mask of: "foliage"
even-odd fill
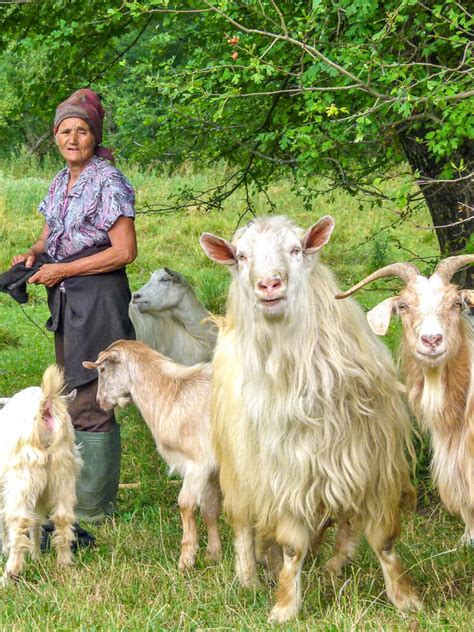
[[[44,152],[51,145],[50,126],[56,104],[75,88],[90,85],[106,97],[108,139],[122,157],[169,171],[183,163],[214,165],[224,162],[230,167],[224,178],[203,191],[182,186],[167,208],[207,207],[221,209],[226,198],[238,189],[245,191],[247,211],[255,212],[255,197],[285,172],[291,172],[302,204],[309,204],[322,190],[308,182],[317,173],[325,191],[346,190],[366,205],[391,200],[397,205],[400,219],[408,218],[414,207],[426,200],[443,255],[464,250],[472,232],[474,142],[471,73],[473,16],[458,0],[419,2],[415,0],[341,0],[296,0],[290,3],[273,0],[219,1],[187,0],[173,6],[168,0],[80,1],[50,1],[0,5],[0,41],[4,46],[0,58],[0,145],[7,154],[17,144],[27,142],[30,150]],[[388,190],[380,185],[396,174],[398,185]],[[267,195],[268,209],[274,210],[273,200]],[[165,210],[160,202],[148,210]]]

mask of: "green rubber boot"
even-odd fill
[[[120,474],[121,449],[120,438],[120,427],[118,423],[111,432],[97,432],[75,431],[75,443],[80,446],[80,451],[84,464],[81,470],[76,486],[77,498],[76,519],[96,524],[101,522],[105,517],[114,515],[114,506],[116,499]]]

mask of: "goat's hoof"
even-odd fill
[[[57,564],[60,566],[67,566],[72,564],[73,560],[71,553],[69,551],[68,555],[67,553],[63,554],[57,556]]]
[[[298,606],[295,604],[291,604],[291,605],[284,607],[277,605],[274,606],[267,620],[268,623],[273,624],[279,624],[284,623],[297,616],[298,610]]]
[[[394,598],[392,601],[399,610],[403,612],[416,612],[422,610],[423,608],[422,602],[414,590],[413,590],[408,593],[398,597],[396,600]]]
[[[217,563],[221,560],[222,556],[222,552],[220,548],[213,550],[208,549],[207,548],[205,557],[206,561],[207,561],[211,563]]]
[[[327,561],[325,565],[325,570],[331,575],[335,577],[341,577],[343,569],[347,562],[339,559],[336,555],[334,557]]]
[[[240,578],[239,576],[239,581],[242,587],[243,588],[247,590],[257,590],[261,587],[261,583],[257,576],[251,576],[253,577]]]
[[[469,547],[474,548],[474,537],[472,537],[470,531],[466,530],[461,538],[459,542],[461,547]]]
[[[5,572],[3,576],[0,579],[0,588],[5,588],[13,583],[18,582],[20,576],[11,574]]]
[[[188,554],[181,554],[178,565],[178,569],[181,573],[182,572],[188,569],[192,569],[194,567],[196,555],[195,554],[191,554],[187,553]]]

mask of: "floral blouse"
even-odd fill
[[[69,168],[62,169],[54,179],[45,198],[39,206],[39,210],[44,216],[50,230],[44,251],[56,261],[80,252],[89,247],[109,244],[108,231],[120,216],[135,218],[134,202],[135,198],[133,188],[123,174],[109,162],[94,156],[82,172],[72,189],[67,194],[67,187],[69,180]]]

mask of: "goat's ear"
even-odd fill
[[[384,335],[386,332],[390,323],[390,319],[394,308],[394,298],[392,297],[385,300],[376,306],[367,313],[367,320],[373,332],[378,335]]]
[[[65,400],[67,404],[69,404],[76,399],[77,393],[77,389],[75,389],[65,396]]]
[[[459,294],[464,306],[467,307],[473,307],[474,305],[474,291],[472,290],[460,290]]]
[[[335,225],[334,219],[331,216],[327,215],[320,219],[317,223],[310,227],[303,237],[302,244],[305,254],[310,255],[314,254],[327,244],[330,238]]]
[[[208,257],[218,263],[225,265],[233,265],[237,263],[235,256],[235,250],[231,243],[224,239],[209,233],[203,233],[201,236],[199,241],[201,246]]]
[[[83,367],[90,370],[96,369],[98,367],[98,363],[96,363],[89,361],[83,361],[82,364]]]

